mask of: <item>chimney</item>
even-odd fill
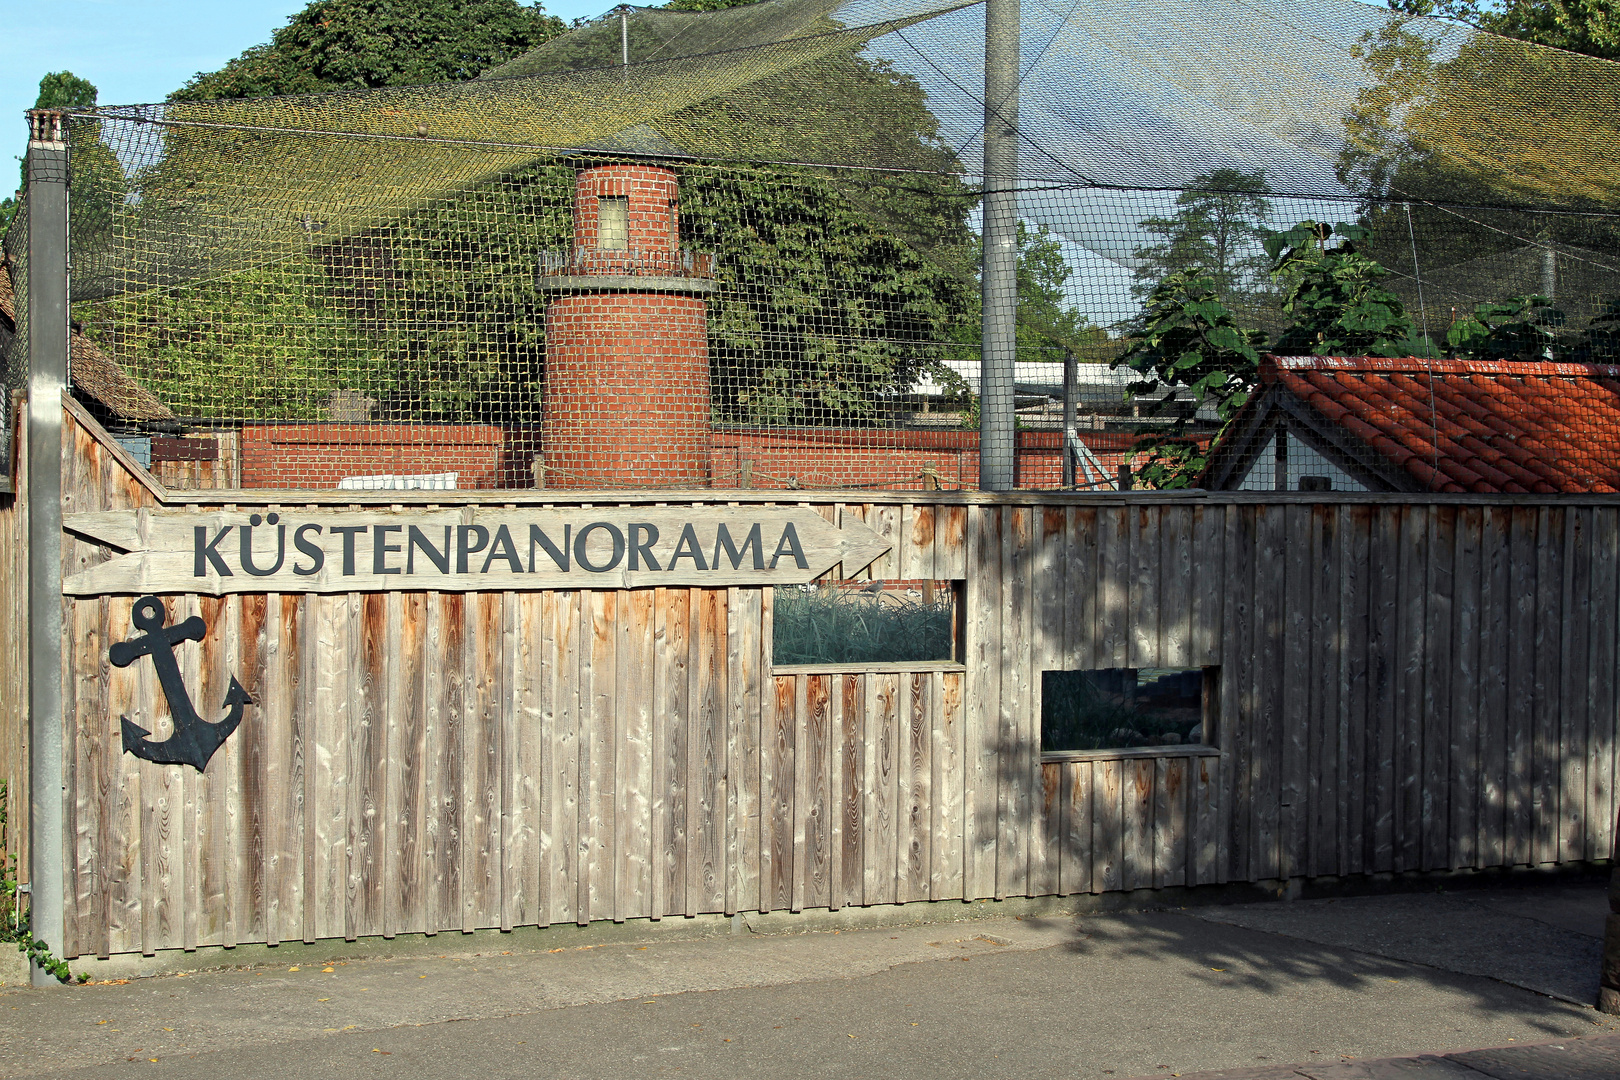
[[[546,362],[542,432],[543,482],[547,488],[703,487],[710,482],[709,358],[704,294],[715,291],[711,256],[680,251],[677,179],[672,168],[648,163],[614,163],[585,168],[577,173],[574,203],[574,247],[567,261],[539,280],[551,296],[546,309]]]

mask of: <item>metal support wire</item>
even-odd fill
[[[985,14],[985,96],[982,300],[982,344],[980,372],[980,487],[995,492],[1014,488],[1015,428],[1014,373],[1016,349],[1018,226],[1017,183],[1018,177],[1017,146],[1020,0],[987,0]]]
[[[30,763],[30,886],[31,933],[58,957],[64,953],[63,870],[64,817],[61,538],[62,513],[61,456],[63,395],[67,385],[69,349],[68,270],[68,149],[60,111],[36,110],[29,112],[28,183],[28,476],[27,480]],[[56,985],[59,980],[35,964],[31,972],[34,986]]]

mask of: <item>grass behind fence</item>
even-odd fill
[[[952,600],[948,595],[929,604],[890,594],[883,596],[864,590],[832,589],[803,590],[796,587],[777,588],[774,603],[773,661],[777,665],[850,663],[883,663],[953,659]]]

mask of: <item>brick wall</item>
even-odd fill
[[[548,488],[673,486],[684,475],[693,486],[740,487],[767,489],[926,489],[930,473],[944,489],[977,487],[978,432],[962,430],[724,429],[711,432],[680,418],[707,413],[707,381],[693,377],[680,384],[667,378],[668,341],[658,351],[620,357],[620,370],[642,369],[650,374],[610,395],[593,382],[588,405],[575,410],[568,440],[548,460]],[[308,424],[248,427],[241,431],[242,487],[334,488],[344,476],[458,472],[458,488],[525,488],[533,485],[532,457],[546,443],[537,429],[503,430],[492,425]],[[1017,486],[1034,489],[1057,489],[1061,480],[1061,436],[1053,431],[1018,432]],[[1128,433],[1081,431],[1081,436],[1111,483],[1136,437]],[[593,368],[589,363],[560,381],[563,386],[582,385]],[[616,293],[573,300],[609,300]],[[604,347],[593,337],[580,348]],[[620,300],[682,299],[619,296]],[[619,408],[598,414],[609,399]],[[565,468],[585,480],[558,475]],[[695,328],[689,342],[702,341]]]
[[[601,293],[564,295],[552,301],[547,310],[547,350],[542,443],[548,488],[707,486],[709,474],[709,367],[705,304],[701,298],[666,294]]]
[[[245,427],[241,431],[241,486],[249,488],[334,488],[345,476],[458,472],[458,489],[502,487],[502,463],[505,438],[501,428],[488,425],[376,424],[312,424]]]
[[[585,260],[586,272],[608,274],[635,271],[618,267],[618,262],[630,263],[636,253],[673,253],[678,249],[679,221],[677,178],[671,169],[647,165],[619,164],[582,170],[577,176],[574,204],[574,244],[576,261]],[[602,250],[599,223],[600,198],[615,197],[628,199],[628,232],[626,252]]]

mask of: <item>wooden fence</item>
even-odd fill
[[[218,702],[235,674],[259,703],[202,774],[121,753],[119,715],[162,733],[164,708],[149,665],[110,668],[108,646],[130,635],[130,595],[64,599],[69,758],[65,848],[67,955],[698,914],[1069,893],[1314,876],[1556,863],[1607,858],[1613,847],[1620,501],[1448,496],[1402,503],[1383,496],[793,494],[837,524],[859,519],[894,542],[890,552],[850,576],[965,581],[962,663],[773,668],[771,591],[760,588],[170,596],[170,620],[198,614],[209,632],[180,655],[195,701]],[[1111,667],[1208,668],[1219,693],[1207,746],[1042,755],[1039,744],[1041,671]],[[66,510],[434,504],[571,505],[557,493],[166,492],[71,405],[63,455]],[[108,557],[107,550],[74,538],[63,547],[66,574]],[[20,730],[15,640],[7,639],[7,730]],[[0,506],[0,545],[17,542],[16,508]],[[667,502],[671,496],[624,492],[613,503]],[[730,491],[713,502],[784,500]],[[13,598],[18,563],[0,559]]]

